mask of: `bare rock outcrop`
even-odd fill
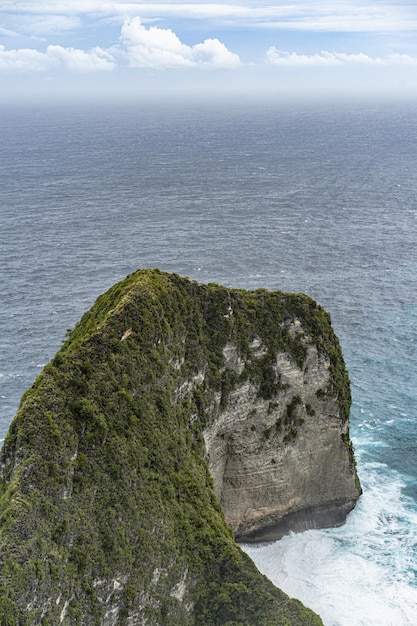
[[[304,333],[299,320],[295,320],[288,325],[292,335],[298,334],[306,348],[306,356],[301,368],[288,353],[278,352],[273,368],[275,379],[280,381],[278,391],[267,399],[260,397],[258,385],[248,380],[237,386],[230,393],[226,404],[221,410],[219,396],[212,410],[212,419],[204,432],[204,436],[215,492],[237,539],[243,542],[276,540],[291,531],[300,531],[310,528],[336,526],[344,523],[347,513],[354,507],[361,492],[349,438],[349,422],[341,413],[337,392],[329,390],[330,374],[330,360],[319,352],[312,338]],[[235,345],[229,343],[224,347],[225,366],[239,374],[243,372],[245,365]],[[260,339],[256,338],[251,345],[252,359],[260,359],[266,352]]]

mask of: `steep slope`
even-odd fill
[[[221,625],[321,624],[320,619],[298,602],[290,599],[263,577],[236,544],[218,500],[237,534],[251,537],[258,532],[281,534],[280,519],[318,520],[320,511],[329,512],[329,521],[340,522],[360,494],[347,427],[350,402],[349,384],[339,346],[330,326],[328,315],[307,296],[262,291],[250,292],[197,283],[153,269],[136,272],[101,296],[72,332],[65,344],[23,397],[0,456],[0,626],[35,625]],[[287,500],[281,493],[278,505],[271,498],[263,504],[268,484],[283,484],[279,474],[289,463],[293,470],[300,461],[307,489],[299,476]],[[319,482],[331,481],[331,489],[319,489],[316,498],[307,498],[310,471],[319,471]],[[335,466],[325,467],[335,450],[339,457],[341,479],[334,478]],[[254,497],[251,482],[263,484],[259,495]],[[265,464],[266,482],[260,479]]]

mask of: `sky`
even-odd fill
[[[166,98],[195,97],[210,98],[273,95],[278,98],[295,97],[417,97],[417,0],[290,0],[283,2],[256,0],[231,0],[212,2],[142,2],[109,0],[0,0],[0,101],[51,98],[103,97],[107,98],[152,97]]]

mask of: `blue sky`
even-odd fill
[[[319,96],[417,96],[417,0],[389,0],[319,1],[297,0],[278,2],[253,0],[205,2],[147,2],[92,0],[0,0],[0,99],[51,96],[76,97],[83,94],[112,97],[135,95],[219,97],[223,94],[230,95],[271,93],[283,97],[294,95],[298,97]]]

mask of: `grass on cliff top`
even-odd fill
[[[215,390],[224,392],[222,347],[232,340],[247,355],[252,337],[259,335],[268,349],[268,358],[246,375],[257,377],[264,394],[272,393],[269,367],[277,351],[287,350],[302,367],[306,347],[286,330],[284,321],[298,318],[324,354],[332,360],[332,385],[340,385],[339,397],[348,403],[348,382],[339,347],[325,312],[307,296],[225,289],[216,285],[203,285],[156,270],[141,270],[108,290],[83,317],[58,353],[25,394],[1,451],[0,512],[0,626],[100,625],[107,608],[118,607],[120,626],[141,606],[141,615],[150,625],[253,626],[321,624],[320,618],[273,586],[236,545],[216,498],[204,458],[202,433]],[[191,387],[190,380],[204,370],[205,380]]]

